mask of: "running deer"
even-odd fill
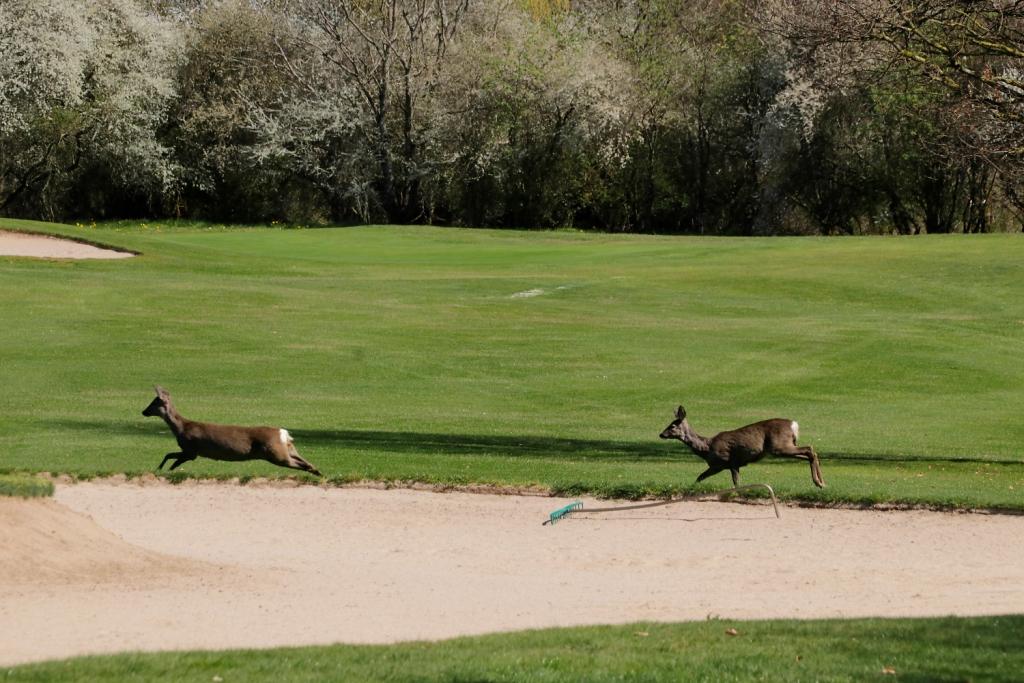
[[[245,427],[215,424],[188,420],[180,415],[173,405],[169,393],[160,386],[155,386],[156,398],[141,412],[145,416],[157,416],[165,421],[177,440],[181,452],[168,453],[161,462],[158,469],[162,469],[168,460],[173,459],[170,471],[200,456],[216,460],[228,461],[265,460],[275,465],[306,471],[322,477],[321,472],[299,455],[287,430],[268,427]]]
[[[730,470],[734,486],[739,486],[739,468],[758,461],[767,455],[807,460],[810,465],[812,482],[819,487],[825,486],[821,473],[818,457],[811,446],[797,446],[799,427],[798,422],[779,418],[757,422],[734,430],[722,432],[709,439],[698,435],[689,425],[684,407],[679,406],[676,412],[676,419],[661,432],[660,439],[679,439],[708,464],[708,469],[698,476],[697,483],[723,470]]]

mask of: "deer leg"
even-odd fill
[[[822,488],[826,487],[821,474],[819,460],[817,455],[813,448],[809,447],[796,447],[800,455],[798,456],[809,461],[811,472],[812,481],[817,487]]]
[[[826,485],[821,474],[819,458],[812,447],[807,447],[809,451],[812,474],[812,481],[820,488],[824,488]]]
[[[817,455],[812,447],[798,447],[794,446],[792,450],[776,451],[775,455],[783,457],[791,457],[808,461],[810,466],[812,482],[819,488],[824,488],[825,486],[821,473]]]
[[[731,474],[732,480],[734,487],[739,487],[739,472],[738,468],[733,468],[730,470]]]
[[[306,471],[318,476],[323,476],[321,472],[310,463],[296,453],[290,453],[290,467]]]
[[[177,459],[185,454],[178,452],[173,453],[168,453],[163,459],[157,468],[162,470],[165,464],[168,460],[173,458]]]
[[[189,456],[181,453],[181,457],[177,458],[174,462],[169,469],[173,470],[185,463],[196,459],[196,455]]]
[[[699,475],[694,483],[698,483],[711,476],[720,472],[722,468],[708,467],[709,468]]]
[[[317,468],[300,456],[293,443],[289,441],[285,446],[285,453],[276,452],[273,457],[267,459],[276,464],[293,469],[297,469],[311,473],[318,476],[324,476]]]

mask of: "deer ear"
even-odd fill
[[[155,390],[157,395],[162,398],[166,397],[168,395],[165,389],[158,385],[155,385],[154,388]]]
[[[676,414],[676,418],[678,419],[682,419],[686,417],[686,412],[683,406],[681,404],[677,409]]]

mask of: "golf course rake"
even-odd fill
[[[780,518],[776,495],[770,485],[762,483],[755,483],[714,492],[703,493],[673,498],[668,500],[611,507],[586,509],[586,513],[610,513],[664,506],[689,500],[694,500],[704,496],[724,494],[757,488],[763,488],[769,492],[776,517]],[[550,513],[548,518],[541,525],[552,525],[571,514],[583,510],[583,501],[575,501]]]

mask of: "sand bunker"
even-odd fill
[[[166,556],[128,544],[110,532],[100,527],[90,518],[48,499],[19,500],[0,496],[0,584],[8,586],[78,584],[85,580],[92,584],[121,580],[129,576],[193,568],[189,562]]]
[[[13,256],[67,259],[116,259],[133,257],[133,253],[102,248],[76,241],[41,235],[13,232],[0,230],[0,256]]]
[[[551,527],[540,525],[550,511],[569,501],[547,498],[346,488],[238,486],[217,483],[151,484],[95,482],[57,487],[56,502],[8,501],[0,511],[0,547],[21,549],[0,568],[0,665],[83,654],[137,650],[209,649],[334,643],[382,643],[551,626],[724,618],[970,615],[1024,612],[1024,516],[783,508],[778,520],[768,505],[689,503],[604,516],[582,514]],[[48,571],[24,571],[23,564],[40,562],[47,555]],[[59,543],[44,538],[60,521]]]

